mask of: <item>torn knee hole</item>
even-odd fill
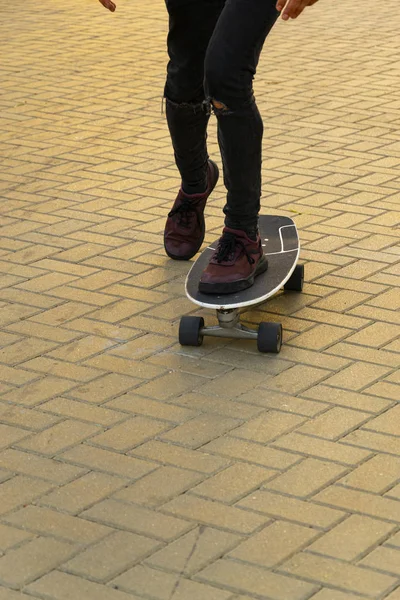
[[[215,110],[223,112],[223,111],[227,111],[229,110],[227,106],[223,103],[214,99],[212,99],[211,102]]]
[[[191,102],[177,102],[172,100],[165,96],[163,100],[170,109],[181,111],[187,111],[191,112],[195,114],[202,112],[208,112],[209,110],[208,103],[203,100]]]

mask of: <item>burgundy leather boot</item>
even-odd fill
[[[256,276],[267,270],[268,262],[263,252],[260,236],[257,233],[257,239],[253,240],[247,236],[246,232],[225,227],[217,247],[210,260],[209,264],[203,272],[199,284],[199,291],[208,294],[223,294],[234,293],[245,289],[253,285]]]
[[[194,256],[200,248],[203,242],[205,234],[205,226],[204,213],[206,202],[214,188],[218,180],[219,172],[217,165],[211,160],[209,160],[207,174],[207,189],[203,194],[186,195],[181,188],[170,212],[169,211],[164,233],[164,245],[167,255],[171,258],[177,260],[188,260]]]

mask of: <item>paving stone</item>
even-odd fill
[[[263,384],[266,388],[278,391],[283,393],[294,394],[299,393],[303,391],[325,379],[330,375],[330,371],[312,367],[300,365],[297,365],[276,376],[269,379]]]
[[[161,464],[168,464],[183,468],[210,474],[230,464],[228,460],[208,453],[202,450],[198,451],[172,445],[154,440],[145,443],[132,451],[130,454],[151,460]]]
[[[400,596],[400,591],[398,587],[396,590],[387,596],[386,600],[399,600]]]
[[[128,413],[139,414],[160,419],[164,419],[173,423],[180,423],[196,416],[196,412],[173,404],[157,401],[142,397],[132,392],[118,397],[108,402],[106,407],[114,408]]]
[[[400,335],[400,326],[393,325],[389,328],[386,323],[376,322],[363,329],[357,333],[347,338],[347,343],[359,344],[378,348],[385,345]]]
[[[24,368],[59,377],[64,377],[79,382],[87,382],[97,378],[102,374],[101,371],[75,364],[72,364],[64,361],[51,359],[47,357],[37,357],[24,363],[23,364]]]
[[[240,542],[242,538],[234,534],[204,526],[200,526],[181,537],[164,548],[156,552],[144,562],[149,565],[163,570],[177,572],[185,576],[192,575],[225,553]]]
[[[342,438],[343,443],[354,447],[367,448],[371,451],[375,451],[392,454],[400,456],[400,441],[397,437],[370,431],[358,430]]]
[[[398,577],[400,572],[400,550],[382,546],[377,548],[360,561],[360,565],[366,566],[372,569],[390,574]]]
[[[306,546],[318,535],[316,531],[310,528],[287,522],[277,520],[268,526],[248,540],[243,542],[234,550],[229,553],[230,557],[258,565],[262,567],[270,568],[280,563],[294,553]]]
[[[286,413],[271,410],[265,413],[243,425],[235,429],[232,433],[233,436],[258,442],[265,443],[272,440],[289,431],[296,428],[304,422],[304,418]]]
[[[126,485],[127,481],[124,479],[106,474],[93,472],[84,475],[42,497],[40,501],[41,504],[70,514],[75,515],[92,505],[113,494],[113,493]]]
[[[83,440],[88,438],[99,432],[99,427],[95,425],[72,420],[65,420],[20,442],[18,445],[22,449],[50,456],[55,454],[68,448]]]
[[[398,363],[398,356],[384,350],[391,350],[391,344],[385,347],[385,349],[375,349],[348,343],[347,341],[335,345],[329,348],[329,352],[336,355],[347,357],[354,360],[363,360],[364,362],[368,362],[385,366],[397,367]]]
[[[64,514],[48,508],[30,505],[20,509],[8,516],[4,517],[5,521],[10,524],[44,536],[52,536],[78,544],[89,544],[97,541],[111,533],[112,529],[103,525],[91,522],[79,517]]]
[[[0,510],[1,514],[5,514],[11,510],[30,502],[34,499],[39,497],[47,492],[53,486],[47,482],[40,480],[27,477],[23,475],[18,475],[7,480],[0,485]]]
[[[75,551],[75,547],[70,544],[49,538],[40,537],[27,542],[15,550],[11,550],[4,556],[0,558],[0,580],[12,587],[21,587],[32,581],[47,572],[55,568],[69,558]]]
[[[87,313],[91,312],[92,308],[90,306],[71,301],[63,304],[55,308],[48,310],[44,313],[36,315],[34,319],[35,322],[50,326],[60,326],[75,318],[80,317]]]
[[[196,582],[179,578],[177,575],[166,573],[144,566],[138,565],[115,579],[113,583],[119,587],[130,592],[135,592],[141,595],[145,593],[158,600],[168,600],[172,597],[182,600],[189,597],[200,600],[205,597],[210,598],[210,600],[229,600],[230,593],[219,589]]]
[[[387,544],[391,546],[398,547],[400,548],[400,534],[398,533],[397,533],[388,540]]]
[[[67,360],[70,362],[77,362],[86,359],[91,356],[102,352],[115,345],[112,341],[101,337],[92,336],[88,336],[82,339],[63,346],[63,347],[48,353],[50,357],[62,360]]]
[[[392,400],[397,400],[399,396],[398,394],[399,390],[399,385],[390,383],[389,381],[381,381],[364,390],[366,393],[374,395]]]
[[[250,534],[266,523],[267,518],[262,515],[243,510],[233,506],[228,506],[218,502],[207,500],[186,494],[176,498],[162,506],[162,510],[167,513],[203,524],[216,527],[236,533],[241,534]]]
[[[160,543],[145,537],[123,531],[119,531],[115,533],[80,553],[63,565],[63,569],[68,572],[98,581],[105,581],[125,570],[138,561],[142,559],[159,547]]]
[[[320,324],[308,331],[297,336],[289,342],[292,345],[313,350],[321,350],[330,346],[334,343],[348,337],[352,330],[343,328],[335,327],[330,325]]]
[[[251,378],[247,377],[248,372],[241,369],[236,369],[234,370],[215,378],[201,387],[201,393],[209,395],[221,396],[230,398],[234,398],[252,389],[261,384],[265,381],[266,377],[264,374],[253,372]]]
[[[29,596],[25,594],[13,591],[9,589],[4,588],[0,588],[0,600],[27,600],[32,596]]]
[[[158,400],[167,400],[175,398],[187,391],[194,389],[198,386],[204,384],[204,378],[194,375],[181,373],[177,371],[178,372],[171,372],[165,375],[147,383],[145,383],[136,388],[139,394],[148,397]],[[158,367],[153,367],[156,369],[160,372]]]
[[[194,486],[204,477],[191,471],[188,471],[169,466],[165,466],[157,469],[145,476],[135,483],[115,493],[113,497],[120,500],[137,504],[149,507],[155,507],[164,503],[175,496],[185,492]]]
[[[0,453],[0,468],[7,469],[12,472],[42,479],[62,485],[84,474],[84,469],[32,454],[9,448]]]
[[[316,594],[313,598],[313,600],[355,600],[358,598],[365,598],[368,596],[360,596],[358,593],[357,595],[347,592],[343,592],[336,590],[324,588]]]
[[[304,498],[313,494],[339,478],[342,474],[346,473],[346,469],[335,464],[311,458],[307,458],[289,469],[283,474],[276,477],[264,484],[264,488],[290,495],[300,498]]]
[[[44,596],[52,597],[56,600],[68,600],[72,597],[84,598],[87,600],[138,600],[138,598],[131,595],[73,575],[56,571],[55,570],[27,586],[27,591],[31,594],[38,594]]]
[[[244,394],[236,400],[248,406],[249,403],[264,407],[267,409],[275,409],[284,412],[297,414],[303,416],[312,417],[321,412],[323,412],[328,408],[323,404],[302,398],[296,397],[277,392],[265,391],[265,393],[256,396],[255,398],[253,393]]]
[[[278,448],[295,452],[304,456],[310,456],[328,460],[349,466],[356,466],[364,460],[371,456],[371,450],[366,450],[348,445],[338,443],[333,441],[321,439],[294,432],[279,438],[273,444]],[[342,439],[346,441],[351,439],[351,434]]]
[[[344,518],[345,514],[343,511],[337,509],[329,508],[313,502],[308,502],[263,490],[255,492],[238,502],[237,506],[270,516],[276,518],[293,522],[320,529],[328,529]]]
[[[29,533],[7,525],[0,524],[0,552],[3,553],[7,550],[24,542],[32,538],[34,536]]]
[[[306,391],[302,395],[308,398],[332,403],[337,405],[346,406],[349,408],[364,410],[373,413],[378,413],[390,406],[390,403],[382,398],[375,398],[368,395],[358,393],[329,387],[323,384],[321,384]]]
[[[49,376],[28,384],[23,388],[18,388],[8,392],[3,395],[4,400],[25,406],[35,406],[46,400],[63,393],[75,387],[75,383],[65,379]]]
[[[262,408],[252,405],[258,402],[253,393],[250,393],[251,399],[249,404],[245,399],[246,394],[232,400],[227,398],[217,397],[196,392],[190,392],[175,399],[175,402],[182,406],[204,413],[211,413],[222,416],[240,419],[247,419],[262,413]],[[257,394],[257,398],[263,394]]]
[[[368,294],[354,291],[340,290],[313,304],[313,307],[325,310],[332,310],[336,312],[345,312],[351,308],[371,298]]]
[[[381,454],[377,454],[369,460],[350,473],[346,474],[339,482],[343,485],[373,493],[381,494],[387,489],[400,479],[400,457],[388,456]]]
[[[377,544],[382,543],[391,533],[395,531],[395,525],[376,519],[356,514],[352,514],[345,520],[311,544],[308,548],[309,551],[339,559],[340,560],[351,562],[366,553]]]
[[[94,444],[104,448],[116,451],[126,452],[134,447],[151,438],[155,435],[159,434],[166,430],[170,429],[170,425],[163,421],[138,416],[133,418],[130,418],[121,424],[116,425],[104,432],[96,436],[91,440]]]
[[[140,380],[135,377],[126,377],[119,374],[113,373],[99,378],[91,382],[76,388],[68,394],[78,399],[98,404],[114,397],[128,390],[136,385]]]
[[[0,362],[10,365],[17,365],[39,355],[44,354],[53,349],[57,345],[53,342],[41,340],[33,337],[32,339],[24,340],[3,348],[0,352]]]
[[[161,435],[161,439],[165,441],[175,443],[195,449],[204,444],[228,431],[233,430],[240,424],[240,421],[233,419],[221,417],[214,415],[200,415],[173,429]]]
[[[111,353],[116,355],[137,360],[161,351],[175,343],[175,338],[166,338],[163,336],[159,336],[152,334],[147,334],[126,343],[114,349]]]
[[[7,425],[0,424],[0,449],[4,449],[25,438],[29,436],[30,432],[23,429]]]
[[[151,380],[156,378],[165,374],[166,368],[159,367],[143,361],[139,361],[135,362],[130,359],[122,358],[105,353],[96,356],[85,361],[85,365],[97,369],[105,371],[112,371],[112,374],[104,378],[105,381],[111,381],[117,377],[123,380],[122,376],[126,376],[124,381],[130,380],[130,385],[121,389],[116,385],[111,387],[112,390],[116,389],[116,393],[110,394],[110,398],[130,388],[136,387],[141,383],[140,393],[146,396],[147,385],[151,387]],[[156,396],[162,388],[158,386],[157,379],[153,385],[154,395]],[[94,396],[93,392],[88,393],[85,385],[84,394]],[[150,380],[150,382],[143,384],[143,380]],[[131,375],[135,372],[135,377]]]
[[[241,463],[237,463],[209,478],[193,488],[192,487],[191,493],[217,501],[232,504],[251,491],[259,488],[261,484],[272,477],[277,473],[271,469],[262,468],[258,466]]]
[[[376,595],[390,591],[396,582],[395,578],[387,575],[369,571],[356,566],[344,563],[330,559],[309,554],[303,552],[298,554],[292,558],[286,563],[279,568],[281,572],[290,574],[295,576],[299,576],[304,579],[316,581],[322,584],[329,584],[335,587],[361,594]]]
[[[216,439],[202,447],[202,451],[219,454],[230,459],[238,459],[249,463],[253,463],[275,469],[284,469],[298,462],[301,457],[259,444],[227,436]]]
[[[131,505],[111,499],[101,501],[88,510],[81,513],[82,517],[111,526],[113,526],[142,535],[165,541],[170,541],[192,529],[194,526],[187,521],[144,508]]]
[[[224,586],[232,591],[248,593],[264,598],[272,598],[273,600],[296,599],[302,600],[310,596],[310,594],[318,589],[315,584],[308,583],[281,575],[273,573],[253,565],[245,565],[227,560],[221,559],[198,574],[200,580]]]
[[[333,386],[356,391],[359,391],[371,384],[375,381],[389,373],[390,369],[377,365],[372,365],[368,363],[362,363],[360,361],[345,369],[339,373],[325,380],[325,384],[329,386]]]
[[[140,460],[104,449],[84,444],[82,444],[72,448],[59,456],[61,460],[97,471],[104,472],[128,478],[132,480],[137,479],[157,468],[157,463]]]
[[[398,523],[400,522],[400,509],[398,501],[368,493],[344,488],[340,486],[332,486],[318,493],[313,499],[317,502],[331,506],[335,506],[341,509],[377,518],[381,518]]]
[[[334,407],[298,428],[297,432],[332,440],[338,439],[353,430],[368,422],[371,417],[368,413],[363,413],[360,411],[355,411],[340,407]]]
[[[364,428],[370,430],[393,435],[398,435],[399,432],[398,427],[398,420],[400,413],[400,405],[398,405],[390,409],[381,415],[374,418],[364,425]]]

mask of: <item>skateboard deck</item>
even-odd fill
[[[202,271],[206,268],[213,253],[217,246],[218,240],[205,249],[193,265],[186,278],[185,289],[187,297],[196,304],[203,307],[220,310],[235,309],[262,303],[279,291],[290,278],[297,264],[300,252],[300,245],[296,225],[289,217],[270,215],[259,216],[259,230],[265,254],[268,260],[268,270],[257,277],[253,285],[249,288],[233,294],[205,294],[199,292],[198,286]]]

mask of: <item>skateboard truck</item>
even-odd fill
[[[218,326],[204,327],[202,329],[202,336],[226,337],[241,339],[257,339],[257,332],[245,326],[240,323],[240,314],[239,309],[220,309],[216,311],[219,325]]]
[[[202,317],[186,316],[181,318],[179,330],[179,341],[181,345],[199,346],[202,344],[204,336],[227,338],[257,340],[257,344],[259,352],[264,352],[279,353],[282,343],[282,326],[278,323],[260,323],[258,331],[247,327],[240,323],[240,312],[238,308],[225,310],[221,309],[216,310],[219,325],[206,327]]]

